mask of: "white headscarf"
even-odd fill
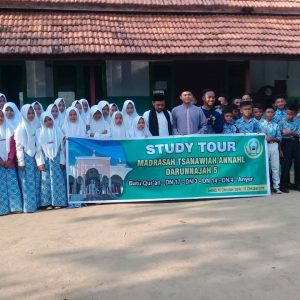
[[[22,117],[20,112],[16,105],[12,102],[7,102],[4,106],[2,110],[4,113],[5,116],[5,111],[7,107],[11,108],[13,110],[14,114],[13,118],[9,119],[5,117],[7,126],[13,131],[14,131],[21,122],[22,121]]]
[[[37,141],[38,143],[41,147],[46,157],[52,160],[57,156],[59,150],[63,145],[63,138],[64,138],[63,134],[61,130],[58,126],[55,125],[55,122],[51,112],[47,111],[41,115],[41,121],[42,127],[38,130],[37,135]],[[44,121],[46,117],[49,117],[53,122],[53,127],[48,129],[45,125]]]
[[[21,108],[22,120],[21,122],[16,129],[15,133],[15,137],[16,143],[22,145],[24,148],[25,153],[32,157],[35,155],[36,151],[36,135],[37,127],[38,129],[40,123],[35,114],[35,118],[30,122],[28,121],[27,116],[29,109],[32,108],[34,112],[33,106],[29,104],[26,104]]]
[[[4,117],[4,121],[2,125],[0,125],[0,158],[5,161],[7,161],[9,152],[10,152],[10,141],[12,134],[13,136],[13,131],[8,127],[6,123],[5,116]],[[2,112],[3,114],[5,113],[3,112]]]
[[[49,112],[53,118],[53,120],[56,126],[60,126],[60,128],[63,124],[63,123],[60,117],[60,113],[57,105],[55,104],[52,104],[48,105],[48,106],[46,110],[46,112]],[[54,116],[52,114],[52,112],[51,112],[54,106],[56,106],[58,110],[58,115],[55,119]],[[41,124],[43,121],[44,120],[41,120]]]
[[[6,94],[0,93],[0,98],[4,98],[5,102],[7,102],[7,99],[5,95]]]
[[[110,112],[111,112],[111,108],[114,106],[116,106],[117,110],[115,111],[119,111],[118,105],[114,103],[110,103],[112,104],[109,104],[109,112],[112,117],[112,114]]]
[[[90,127],[90,133],[96,134],[96,137],[109,137],[110,135],[110,129],[109,124],[105,121],[103,116],[102,111],[98,105],[95,105],[91,107]],[[96,121],[93,117],[94,117],[94,115],[97,111],[101,112],[101,116],[100,120]],[[106,129],[107,133],[102,134]]]
[[[133,121],[132,129],[131,129],[129,133],[130,137],[135,138],[146,138],[152,136],[152,135],[149,130],[145,122],[145,126],[143,130],[139,130],[137,126],[140,119],[142,119],[144,120],[142,116],[136,116]]]
[[[133,123],[133,121],[138,115],[136,111],[135,105],[133,101],[131,100],[126,100],[123,105],[122,112],[123,116],[123,120],[127,130],[131,130]],[[128,115],[126,111],[128,104],[132,104],[133,106],[133,111],[132,115]]]
[[[66,113],[66,104],[64,99],[62,98],[57,98],[54,102],[54,103],[58,108],[59,109],[59,106],[60,102],[63,102],[65,106],[65,110],[62,112],[60,112],[60,109],[59,111],[59,115],[60,121],[59,121],[61,125],[63,124],[65,119]]]
[[[44,109],[41,103],[37,101],[36,101],[31,104],[34,109],[34,105],[37,104],[39,105],[41,110],[41,115],[44,111]],[[37,116],[37,113],[36,115],[39,119],[41,118]]]
[[[89,124],[91,114],[90,110],[91,112],[90,107],[88,101],[85,99],[80,99],[79,102],[82,106],[82,111],[81,115],[86,124]],[[86,103],[88,107],[88,110],[86,111],[84,110],[83,103]]]
[[[98,105],[101,110],[102,113],[102,109],[106,106],[108,106],[108,110],[109,108],[109,102],[105,100],[101,100],[98,104]],[[108,122],[110,125],[111,119],[110,115],[108,112],[108,116],[105,117],[103,114],[103,116],[106,122]]]
[[[114,112],[111,118],[111,125],[110,123],[111,129],[111,135],[112,139],[122,139],[127,137],[128,135],[124,122],[124,119],[122,125],[116,125],[115,120],[116,116],[119,114],[123,116],[122,112],[118,111],[117,111],[115,112]]]
[[[80,137],[85,137],[86,135],[86,127],[85,123],[82,119],[80,114],[77,108],[75,107],[69,107],[66,111],[66,117],[63,124],[62,129],[65,136]],[[75,123],[69,121],[69,113],[73,110],[76,112],[77,118],[76,122],[73,122]]]

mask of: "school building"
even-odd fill
[[[263,103],[272,101],[275,96],[281,94],[286,95],[290,101],[300,101],[300,1],[244,1],[222,0],[207,1],[203,0],[20,0],[0,0],[0,91],[6,94],[8,99],[21,105],[36,100],[45,104],[50,103],[59,96],[63,96],[69,101],[86,97],[92,104],[104,99],[120,104],[126,99],[133,99],[140,113],[149,107],[153,89],[165,89],[168,105],[172,107],[178,103],[178,94],[185,89],[192,90],[199,100],[201,89],[209,87],[215,89],[218,95],[224,95],[230,98],[251,91],[253,98]]]

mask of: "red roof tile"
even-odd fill
[[[123,54],[159,55],[206,54],[256,54],[279,55],[300,55],[300,20],[297,16],[231,15],[189,15],[127,14],[60,12],[0,12],[0,55],[56,55]]]
[[[252,9],[259,12],[282,11],[293,13],[300,12],[300,0],[266,0],[262,1],[250,0],[1,0],[0,7],[28,9],[64,9],[68,10],[77,9],[94,9],[96,8],[104,10],[106,9],[110,10],[119,9],[125,10],[136,9],[143,9],[164,10],[168,9],[187,10],[218,10],[221,12],[222,10],[241,11],[241,9]]]

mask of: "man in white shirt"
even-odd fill
[[[167,136],[172,135],[172,119],[171,114],[165,107],[164,91],[155,91],[154,90],[152,103],[153,107],[151,110],[147,111],[143,114],[143,117],[145,121],[145,123],[148,127],[153,137],[154,136]]]

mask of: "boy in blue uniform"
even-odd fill
[[[235,125],[240,133],[261,133],[262,131],[259,123],[256,119],[252,117],[252,102],[250,101],[242,101],[240,107],[240,111],[242,115],[242,117],[236,121]]]
[[[276,194],[280,194],[282,193],[279,188],[280,186],[280,178],[279,174],[280,164],[279,146],[281,139],[281,135],[280,130],[278,124],[272,121],[274,114],[274,107],[268,107],[265,109],[264,118],[261,120],[260,125],[264,134],[265,132],[266,137],[269,162],[270,169],[272,177],[273,188]]]
[[[232,107],[226,107],[223,111],[224,120],[223,131],[222,133],[227,134],[233,134],[238,133],[238,130],[236,126],[235,125],[235,121],[233,120],[233,116]]]
[[[286,109],[285,118],[279,123],[279,127],[282,135],[282,147],[281,145],[282,152],[281,175],[281,191],[288,193],[289,191],[288,186],[289,188],[290,170],[293,162],[294,162],[295,178],[295,189],[300,190],[300,164],[299,141],[299,136],[300,130],[299,125],[299,121],[295,119],[296,113],[296,108],[292,106],[288,106]]]
[[[276,109],[275,112],[273,119],[273,122],[278,123],[282,121],[285,117],[285,112],[286,112],[285,108],[286,104],[286,100],[282,97],[280,97],[276,99],[274,105]]]

